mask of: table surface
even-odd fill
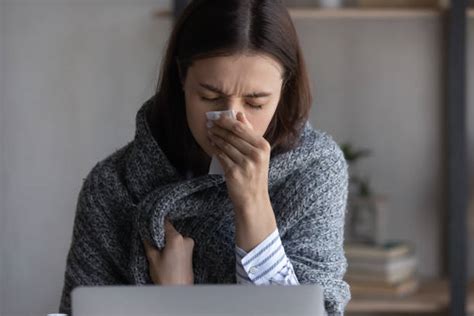
[[[353,297],[346,307],[346,312],[392,312],[421,313],[437,313],[449,310],[449,283],[447,279],[426,279],[420,281],[419,290],[415,293],[404,297],[384,298],[371,298]],[[468,283],[468,313],[474,313],[474,279]]]

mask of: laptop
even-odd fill
[[[228,284],[197,284],[192,286],[184,285],[166,285],[158,286],[154,285],[88,286],[81,286],[74,288],[72,292],[72,316],[168,316],[221,315],[236,316],[261,315],[284,316],[321,316],[325,315],[323,300],[323,289],[318,285],[264,285]]]

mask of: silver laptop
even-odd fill
[[[75,287],[72,292],[72,316],[173,316],[216,315],[242,316],[255,315],[290,316],[324,316],[323,291],[319,285],[260,285],[228,284],[201,284],[192,286],[178,285],[174,286],[136,285],[85,287]]]

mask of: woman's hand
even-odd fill
[[[165,285],[178,285],[194,284],[194,278],[192,261],[194,244],[194,239],[187,237],[183,237],[173,226],[169,221],[165,219],[165,235],[166,245],[161,251],[146,241],[144,243],[149,266],[150,276],[154,284]]]
[[[224,116],[213,122],[214,126],[208,129],[210,130],[209,138],[211,142],[215,143],[215,150],[218,159],[224,169],[227,187],[229,196],[237,209],[245,209],[251,205],[255,205],[263,200],[268,199],[268,176],[271,147],[267,140],[255,132],[251,123],[247,120],[242,112],[237,112],[237,121]]]
[[[248,252],[261,242],[277,228],[275,216],[268,192],[268,178],[271,147],[267,140],[255,132],[253,127],[240,111],[236,120],[221,116],[210,129],[209,139],[214,143],[217,157],[225,172],[226,184],[229,196],[234,205],[236,232],[236,245]]]

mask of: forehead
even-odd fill
[[[219,86],[224,89],[234,89],[235,86],[244,86],[253,89],[258,88],[267,89],[281,85],[283,72],[282,66],[279,62],[272,58],[262,54],[254,55],[245,55],[218,56],[195,61],[188,71],[188,75],[193,77],[194,81],[201,83],[208,83]]]

